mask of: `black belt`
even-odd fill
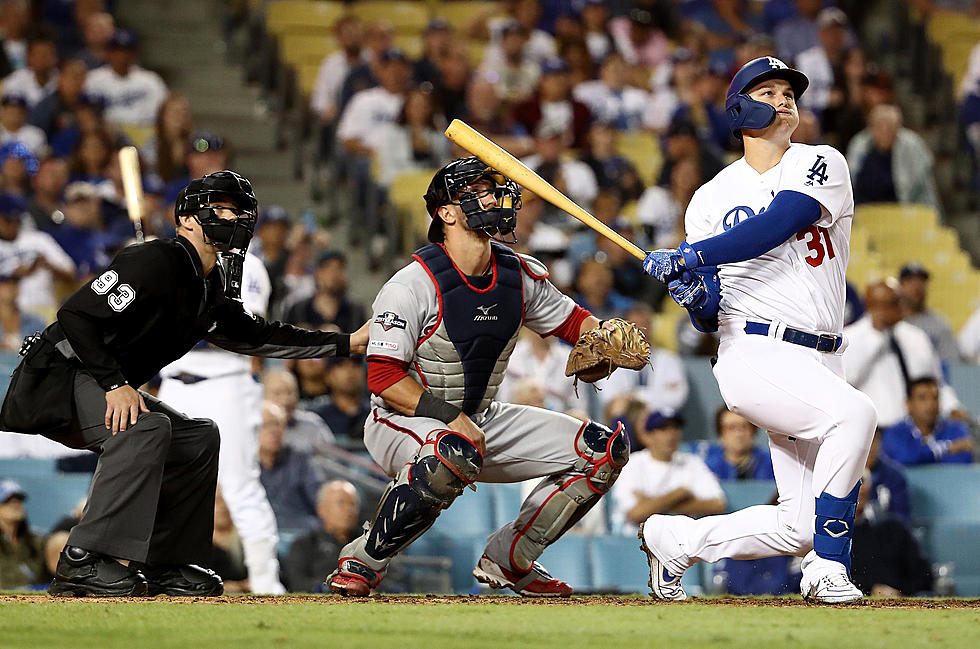
[[[786,342],[814,349],[820,352],[829,353],[836,352],[840,347],[843,341],[843,336],[827,334],[817,334],[786,327],[782,335],[781,339]],[[770,323],[766,323],[747,321],[744,330],[746,334],[769,336]]]
[[[213,376],[202,376],[186,372],[181,372],[166,378],[177,380],[185,384],[190,385],[208,380],[227,377],[247,373],[243,370],[237,370]]]

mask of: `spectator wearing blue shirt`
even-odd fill
[[[966,422],[950,419],[944,419],[939,416],[939,388],[936,379],[927,377],[911,380],[908,385],[907,400],[908,416],[884,432],[882,451],[900,464],[907,466],[936,463],[972,463],[974,442]]]
[[[881,452],[882,442],[882,429],[876,429],[865,467],[870,471],[870,489],[868,507],[880,516],[886,514],[906,522],[910,520],[910,507],[907,481],[902,466]]]
[[[773,480],[774,476],[770,454],[765,450],[754,445],[754,439],[757,429],[752,423],[723,406],[716,412],[715,421],[719,442],[708,446],[703,454],[705,462],[713,473],[721,480]]]

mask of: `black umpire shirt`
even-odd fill
[[[175,239],[159,240],[130,246],[122,250],[104,272],[74,293],[58,311],[57,320],[43,333],[67,358],[77,358],[107,392],[126,384],[139,386],[151,378],[163,367],[182,356],[203,338],[213,345],[238,353],[267,357],[292,358],[349,355],[349,334],[305,330],[279,322],[269,322],[248,312],[241,302],[224,297],[220,265],[205,277],[198,253],[187,239],[179,236]]]

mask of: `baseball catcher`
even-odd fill
[[[518,187],[475,157],[454,160],[434,175],[424,199],[431,219],[427,245],[384,285],[375,301],[368,350],[368,381],[374,406],[365,426],[365,444],[373,457],[393,477],[366,532],[342,549],[338,569],[326,579],[333,592],[363,597],[380,584],[391,559],[432,526],[434,520],[473,482],[513,482],[542,478],[514,520],[492,534],[473,572],[476,579],[494,588],[508,588],[524,596],[569,596],[572,587],[551,575],[536,561],[543,551],[573,525],[608,491],[628,459],[629,447],[625,431],[538,408],[501,403],[494,400],[522,324],[543,336],[555,335],[572,344],[583,339],[595,358],[589,361],[576,351],[574,367],[589,380],[606,375],[628,355],[605,352],[598,341],[623,338],[620,349],[643,354],[644,346],[619,333],[628,330],[611,322],[599,333],[600,321],[552,285],[544,265],[499,243],[512,243],[521,197]]]

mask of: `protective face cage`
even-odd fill
[[[225,294],[234,299],[240,298],[244,258],[255,228],[257,217],[257,201],[249,181],[237,173],[225,170],[193,180],[180,194],[175,204],[175,218],[184,215],[193,215],[201,227],[207,243],[217,248],[218,259],[223,271]],[[235,214],[235,220],[218,217],[218,210],[229,210]],[[233,207],[216,208],[211,205],[220,202],[231,202]]]
[[[467,225],[470,229],[482,232],[494,240],[512,244],[517,242],[515,231],[518,212],[522,204],[520,190],[516,183],[487,165],[474,156],[450,163],[437,175],[425,197],[431,215],[440,205],[455,204],[460,206],[466,218]],[[493,203],[488,207],[484,207],[488,196],[493,196]],[[473,187],[483,182],[486,187]]]

